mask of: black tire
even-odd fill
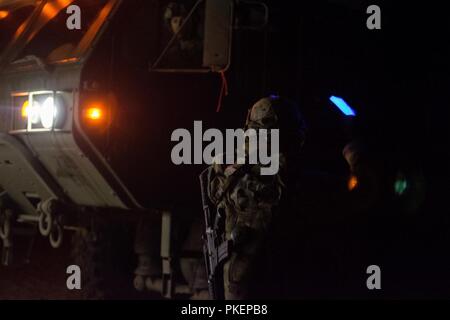
[[[136,293],[133,287],[133,269],[135,265],[135,261],[132,244],[132,233],[123,226],[109,226],[96,227],[95,231],[78,231],[74,233],[72,240],[72,257],[75,264],[81,268],[82,295],[84,299],[97,300],[133,299]]]

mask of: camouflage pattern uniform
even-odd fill
[[[239,300],[251,297],[250,286],[254,272],[255,264],[264,251],[273,220],[279,214],[281,201],[286,189],[287,169],[287,159],[294,154],[298,154],[303,144],[305,131],[304,126],[296,105],[275,96],[258,101],[250,111],[246,127],[256,129],[280,129],[280,169],[277,175],[265,176],[260,174],[261,165],[246,165],[236,164],[228,166],[216,164],[213,166],[215,175],[210,184],[210,197],[213,203],[225,212],[225,236],[227,240],[233,240],[233,250],[231,258],[224,265],[224,280],[225,300]],[[292,128],[284,128],[283,125],[287,125]]]

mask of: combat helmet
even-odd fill
[[[306,135],[306,124],[297,104],[291,100],[273,95],[262,99],[255,103],[248,113],[246,124],[246,129],[280,129],[280,151],[293,155],[299,153],[305,141]]]

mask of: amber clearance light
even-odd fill
[[[101,127],[108,126],[110,121],[110,115],[107,109],[103,103],[93,102],[95,103],[88,103],[84,109],[83,114],[84,122],[90,126]]]
[[[89,120],[98,121],[102,119],[103,117],[103,112],[102,108],[95,106],[93,106],[86,109],[85,117]]]
[[[353,175],[351,176],[350,177],[348,181],[348,190],[351,191],[355,190],[358,186],[359,182],[357,177]]]
[[[8,11],[0,10],[0,20],[5,18],[9,16],[9,12]]]
[[[22,104],[21,114],[23,118],[27,118],[29,114],[29,102],[27,99],[23,104],[23,106]]]

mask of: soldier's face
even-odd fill
[[[173,17],[171,20],[171,27],[172,31],[174,34],[179,32],[183,23],[183,17],[179,16],[180,17]]]

